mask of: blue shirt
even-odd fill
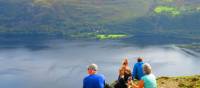
[[[84,78],[83,83],[83,88],[104,88],[105,84],[105,77],[102,75],[96,74],[92,74],[94,75],[90,75]]]
[[[144,62],[137,62],[134,66],[132,74],[133,80],[135,78],[139,80],[140,80],[142,76],[144,76],[143,70],[143,66]]]
[[[156,77],[152,74],[148,74],[150,75],[146,75],[141,78],[142,81],[143,79],[144,83],[144,88],[157,88]]]

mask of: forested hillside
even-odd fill
[[[0,0],[0,33],[1,39],[8,41],[4,38],[17,38],[22,40],[29,39],[35,40],[58,39],[110,39],[120,39],[120,35],[123,35],[123,40],[127,41],[145,41],[150,42],[155,39],[162,43],[186,43],[191,42],[198,43],[200,40],[200,4],[199,0],[147,0],[149,1],[143,0],[16,0]]]

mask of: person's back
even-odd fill
[[[90,66],[89,64],[87,71],[89,75],[84,78],[83,83],[83,88],[104,88],[105,86],[105,77],[103,75],[97,74],[96,75],[98,67],[96,64],[91,64]]]
[[[150,75],[146,75],[141,78],[142,81],[143,79],[144,83],[144,88],[157,88],[156,77],[152,74],[148,74]]]
[[[133,80],[135,78],[139,80],[140,80],[143,75],[144,77],[143,67],[144,61],[143,63],[142,58],[138,58],[138,61],[134,66],[132,74]]]
[[[105,84],[105,77],[102,75],[96,74],[92,74],[94,75],[90,75],[84,78],[84,84],[83,88],[104,88]]]
[[[136,88],[157,88],[156,78],[153,74],[152,72],[151,65],[147,63],[146,62],[143,66],[143,70],[145,75],[144,75],[138,83],[138,85],[133,85],[135,84],[131,85],[131,87]]]
[[[114,88],[127,88],[127,85],[128,79],[131,75],[131,71],[128,65],[128,60],[129,59],[125,58],[122,64],[122,65],[119,70],[119,74],[117,84],[114,85]]]
[[[153,75],[151,66],[149,65],[151,64],[145,63],[143,66],[143,70],[145,75],[144,75],[138,83],[138,85],[134,85],[134,84],[130,87],[137,88],[157,88],[156,77]]]

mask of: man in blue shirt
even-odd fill
[[[98,66],[95,64],[91,64],[90,66],[89,64],[87,71],[89,75],[84,78],[83,83],[83,88],[104,88],[105,84],[105,79],[104,75],[96,74],[97,72]]]
[[[135,78],[139,80],[141,80],[141,77],[144,76],[143,67],[144,61],[143,63],[143,58],[139,57],[137,60],[137,62],[134,66],[132,74],[133,80]]]

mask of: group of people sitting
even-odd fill
[[[137,57],[137,62],[134,66],[132,72],[131,71],[131,70],[128,63],[128,59],[126,57],[122,63],[121,67],[119,69],[119,75],[117,80],[114,85],[114,88],[157,88],[156,78],[152,72],[152,68],[151,68],[150,64],[146,63],[143,62],[143,58],[139,57],[138,59]],[[97,74],[98,66],[95,64],[91,64],[90,66],[89,64],[87,71],[89,75],[84,78],[83,83],[83,88],[112,88],[107,84],[106,84],[104,75],[100,74]],[[137,84],[132,81],[134,80],[138,80],[139,82]]]

